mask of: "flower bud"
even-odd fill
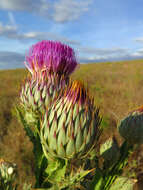
[[[118,127],[119,132],[121,136],[131,144],[142,144],[143,142],[143,106],[131,112],[127,117],[122,120],[121,121]]]
[[[99,109],[94,106],[94,101],[89,96],[89,94],[82,83],[78,81],[72,81],[67,87],[64,91],[64,95],[59,99],[54,102],[49,111],[45,115],[44,120],[42,124],[41,137],[42,144],[44,149],[56,157],[68,159],[79,159],[86,156],[86,155],[93,147],[97,141],[97,137],[99,134],[99,128],[101,120],[99,113]]]
[[[2,158],[0,161],[0,182],[2,183],[6,183],[4,184],[14,181],[15,178],[17,174],[17,168],[16,164],[8,162],[5,162]]]

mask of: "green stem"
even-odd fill
[[[131,145],[127,145],[129,144],[125,141],[122,145],[120,149],[121,155],[119,160],[113,167],[109,172],[107,172],[105,179],[105,183],[104,190],[109,190],[110,188],[110,187],[116,179],[118,177],[119,173],[121,173],[126,164],[127,164],[130,153],[133,148],[133,146]]]
[[[35,169],[35,173],[36,181],[35,188],[40,188],[44,180],[44,175],[43,177],[44,170],[46,167],[46,163],[47,163],[44,154],[43,156],[42,146],[41,144],[39,135],[37,135],[36,139],[35,137],[33,152],[34,152],[35,160],[35,165],[36,165]]]
[[[104,188],[102,188],[104,184],[104,180],[103,176],[102,171],[99,167],[98,159],[96,156],[95,160],[95,164],[96,166],[94,178],[93,177],[92,181],[89,186],[88,190],[100,190]]]

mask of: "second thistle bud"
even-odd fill
[[[141,107],[136,110],[132,112],[125,118],[120,122],[118,129],[121,136],[131,144],[142,144],[143,142],[143,106]]]
[[[79,81],[75,81],[70,84],[65,91],[64,96],[54,102],[49,112],[45,115],[43,125],[42,123],[41,138],[43,149],[52,155],[56,157],[71,159],[84,157],[87,153],[95,144],[97,137],[99,133],[99,127],[101,120],[99,113],[99,109],[95,108],[92,101],[89,97],[88,93],[85,89],[83,84]]]

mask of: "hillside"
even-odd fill
[[[106,132],[108,129],[108,133],[104,133],[102,137],[102,141],[107,138],[114,133],[118,123],[128,112],[137,107],[143,104],[143,60],[138,60],[134,61],[130,61],[107,63],[88,64],[82,65],[78,68],[72,76],[73,79],[79,79],[84,81],[86,85],[88,85],[90,92],[95,98],[95,104],[100,107],[103,118],[102,127],[103,125]],[[20,90],[20,85],[24,79],[27,73],[25,69],[18,69],[14,70],[10,70],[0,71],[0,157],[13,162],[17,163],[19,170],[19,182],[27,181],[32,183],[34,179],[33,176],[33,169],[34,167],[32,159],[33,159],[32,146],[27,137],[25,137],[25,133],[21,126],[13,114],[13,107]],[[141,159],[141,151],[138,151],[134,156]],[[137,173],[139,171],[134,171]],[[138,168],[141,166],[137,166]]]

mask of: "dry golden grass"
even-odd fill
[[[116,136],[116,132],[117,123],[131,110],[143,104],[143,100],[142,96],[143,92],[143,60],[138,60],[134,61],[129,61],[109,63],[102,63],[81,65],[75,72],[72,76],[73,79],[79,79],[84,81],[88,85],[90,92],[95,98],[95,104],[101,108],[101,112],[103,116],[103,120],[102,125],[108,133],[105,132],[102,138],[103,140],[107,138],[114,133]],[[26,136],[24,131],[22,127],[14,116],[13,116],[11,111],[15,101],[19,93],[20,85],[27,73],[24,69],[18,69],[12,70],[0,71],[0,156],[8,161],[11,161],[17,163],[19,170],[19,181],[21,184],[25,181],[28,181],[30,183],[34,182],[33,171],[34,166],[33,163],[32,145]],[[141,157],[142,150],[138,152],[135,156]],[[143,173],[143,169],[140,173]]]

